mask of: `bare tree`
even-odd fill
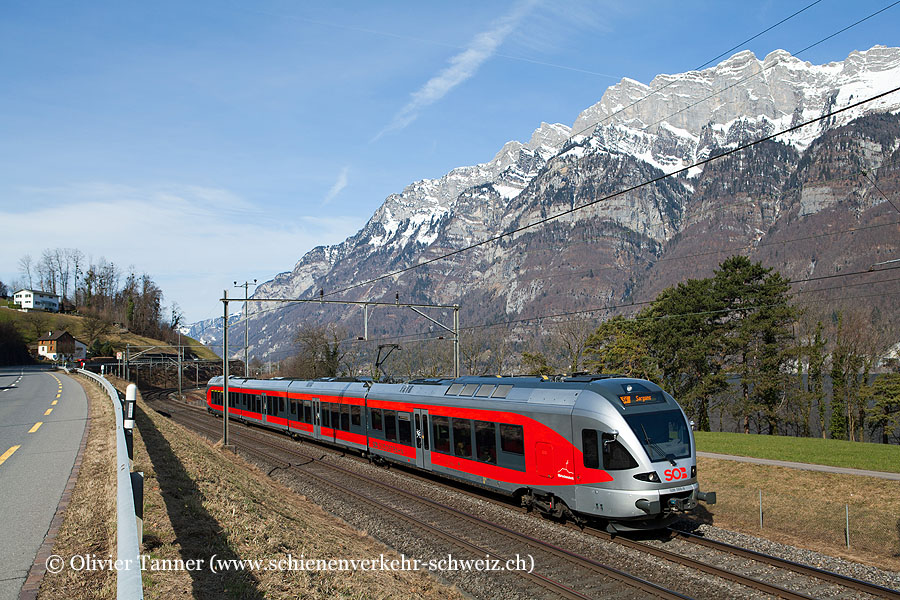
[[[23,285],[30,289],[34,287],[33,281],[34,263],[32,257],[27,254],[19,259],[19,271],[23,278]]]
[[[333,377],[338,375],[342,364],[344,353],[341,346],[346,333],[334,324],[320,326],[308,325],[302,325],[295,336],[294,341],[299,351],[290,362],[288,369],[292,375],[304,378]]]
[[[82,319],[81,326],[81,335],[85,338],[84,340],[88,346],[92,346],[95,341],[102,341],[102,337],[107,336],[111,330],[112,325],[109,321],[96,314],[88,314]]]
[[[570,320],[557,324],[555,328],[558,334],[558,344],[566,359],[566,363],[571,374],[580,371],[581,362],[584,354],[587,341],[590,336],[596,328],[595,323],[589,320]]]
[[[23,319],[36,339],[48,332],[47,328],[50,321],[50,315],[41,311],[31,311],[26,313]]]
[[[490,349],[491,337],[486,329],[474,329],[466,330],[460,333],[459,349],[461,358],[462,366],[467,374],[472,375],[484,375],[489,373],[491,369],[490,360]]]

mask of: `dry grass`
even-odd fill
[[[145,472],[144,552],[156,559],[208,559],[215,554],[218,558],[279,559],[287,557],[365,559],[385,554],[389,560],[400,556],[332,516],[230,452],[214,446],[150,410],[138,410],[135,443],[135,468]],[[146,598],[380,598],[457,598],[462,596],[420,572],[372,572],[248,571],[215,575],[207,571],[144,572]]]
[[[114,431],[115,427],[112,405],[108,396],[96,385],[78,378],[82,383],[89,400],[91,427],[78,479],[52,552],[66,559],[78,555],[93,554],[104,560],[113,555],[116,541],[116,480],[115,471],[116,451]],[[114,572],[100,570],[79,572],[66,569],[56,575],[48,573],[44,576],[38,595],[38,599],[91,600],[116,597],[116,580]]]
[[[707,508],[701,518],[715,525],[893,570],[900,570],[900,487],[896,481],[860,476],[825,473],[704,458],[698,458],[698,472],[702,489],[717,492],[718,503]],[[850,550],[845,545],[845,505],[849,505],[850,521]],[[763,528],[759,524],[759,495],[762,490]]]

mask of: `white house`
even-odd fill
[[[18,305],[23,309],[39,309],[51,312],[59,312],[60,302],[60,296],[46,292],[27,289],[22,289],[15,292],[14,297],[14,303]]]

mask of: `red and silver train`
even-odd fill
[[[378,460],[393,461],[518,497],[523,504],[551,515],[580,521],[589,516],[605,520],[612,531],[663,527],[678,515],[696,508],[698,500],[715,503],[715,493],[701,493],[697,481],[695,444],[689,423],[676,401],[658,386],[645,380],[595,375],[551,379],[535,377],[465,377],[453,379],[419,379],[400,384],[336,378],[314,380],[229,378],[229,413],[233,419],[359,451]],[[207,387],[208,410],[221,416],[223,408],[223,377],[211,378]]]

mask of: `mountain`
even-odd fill
[[[649,300],[666,287],[689,277],[706,277],[729,254],[745,253],[791,278],[807,278],[866,269],[871,263],[898,256],[898,212],[885,198],[897,198],[900,137],[900,93],[891,94],[710,162],[696,164],[894,88],[900,81],[900,49],[878,46],[826,65],[810,65],[779,49],[760,60],[746,50],[707,70],[657,76],[649,85],[625,78],[577,117],[572,127],[542,123],[528,143],[508,142],[489,163],[457,168],[440,179],[419,181],[387,199],[359,232],[339,245],[315,248],[300,259],[292,269],[259,286],[253,297],[305,298],[346,288],[565,212],[564,216],[408,272],[349,290],[330,299],[394,301],[459,304],[463,326],[527,318]],[[361,335],[361,311],[332,305],[291,305],[276,312],[251,304],[251,354],[278,361],[289,353],[298,323],[335,320]],[[369,330],[376,335],[421,331],[429,324],[410,312],[381,309]],[[870,301],[886,324],[897,324],[900,315],[889,295]],[[220,322],[201,322],[191,336],[213,341],[221,337]],[[525,340],[531,323],[514,325],[510,335]],[[835,301],[841,293],[819,294],[816,298]],[[610,315],[612,311],[591,312],[593,320]]]

